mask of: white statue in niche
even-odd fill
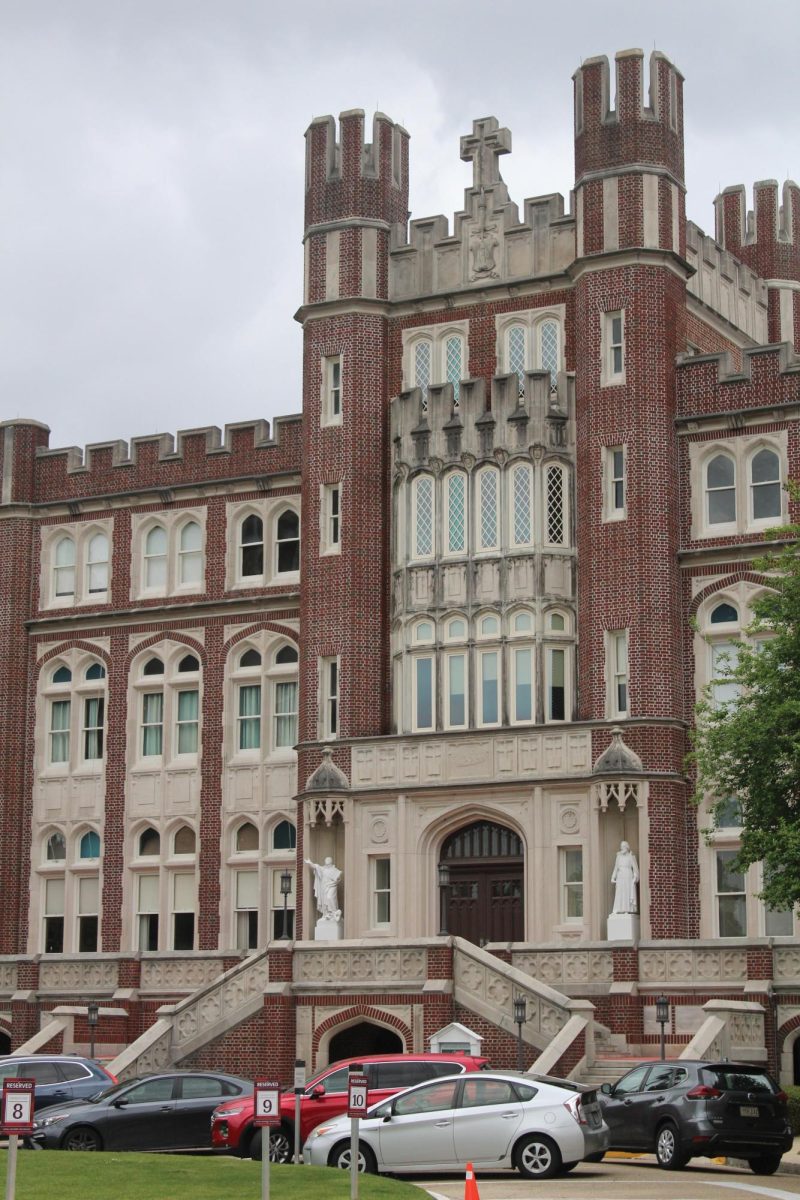
[[[616,857],[611,882],[615,884],[615,892],[612,913],[636,914],[638,910],[636,887],[639,880],[639,870],[637,861],[627,841],[622,841]]]
[[[312,868],[314,875],[314,894],[318,910],[323,921],[340,922],[342,915],[341,910],[338,905],[338,885],[343,873],[334,865],[331,857],[327,856],[322,864],[317,864],[308,859],[303,861]]]

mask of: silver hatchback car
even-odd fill
[[[544,1179],[569,1170],[586,1157],[599,1157],[609,1146],[609,1134],[594,1090],[584,1090],[569,1081],[553,1081],[513,1073],[485,1072],[435,1080],[410,1088],[369,1109],[359,1124],[359,1171],[425,1174],[460,1169],[469,1161],[477,1169],[516,1168],[525,1178]],[[307,1164],[350,1168],[350,1118],[341,1116],[317,1126],[305,1142],[304,1157]]]

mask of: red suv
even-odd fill
[[[351,1063],[359,1063],[363,1068],[369,1081],[368,1105],[380,1102],[395,1092],[436,1077],[489,1069],[488,1059],[462,1054],[385,1054],[342,1060],[325,1067],[307,1083],[300,1098],[300,1147],[313,1128],[325,1120],[345,1112],[347,1105],[347,1078]],[[254,1126],[254,1098],[250,1096],[226,1102],[215,1109],[211,1119],[211,1137],[213,1148],[237,1152],[244,1157],[262,1158],[262,1130]],[[294,1148],[295,1092],[288,1090],[281,1095],[281,1126],[272,1129],[270,1136],[270,1160],[276,1162],[290,1162]]]

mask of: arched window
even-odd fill
[[[527,329],[522,325],[512,325],[507,331],[507,352],[508,372],[517,374],[518,381],[518,394],[520,398],[524,397],[525,391],[525,371],[527,364],[526,344],[527,340]]]
[[[108,539],[104,533],[95,533],[89,540],[87,550],[87,580],[89,593],[95,593],[106,592],[108,588],[109,548]]]
[[[298,662],[298,652],[295,647],[287,645],[279,649],[275,656],[275,661],[277,665],[295,664]]]
[[[164,664],[159,658],[153,657],[146,662],[143,668],[143,673],[145,676],[164,675]]]
[[[71,682],[72,678],[72,672],[68,667],[61,665],[53,672],[52,679],[52,684],[66,684]]]
[[[75,596],[75,543],[71,537],[63,537],[56,542],[54,561],[54,592],[56,597],[63,596]]]
[[[531,613],[527,611],[523,611],[515,614],[513,618],[512,629],[514,634],[526,634],[533,631],[533,618]]]
[[[141,857],[156,857],[160,855],[160,834],[153,828],[148,826],[140,835],[138,841],[138,852]]]
[[[512,544],[516,546],[530,545],[532,541],[532,471],[529,465],[517,463],[511,470],[511,492],[512,520],[511,524]]]
[[[199,671],[199,661],[195,655],[190,654],[183,657],[178,664],[178,670],[180,673],[195,672]]]
[[[467,509],[466,502],[466,476],[460,472],[453,472],[447,476],[446,483],[447,507],[447,554],[465,553],[466,548]]]
[[[82,860],[95,860],[99,858],[101,845],[100,838],[97,832],[92,830],[84,833],[80,840],[79,849],[79,858]]]
[[[293,850],[296,848],[296,829],[294,824],[287,820],[283,820],[276,825],[273,831],[272,845],[274,851]]]
[[[258,851],[260,842],[258,830],[251,822],[246,822],[238,827],[235,836],[235,849],[237,853],[241,853]]]
[[[737,609],[726,601],[715,606],[710,615],[710,624],[716,624],[738,622],[739,616]]]
[[[249,668],[260,667],[262,662],[261,654],[257,650],[250,648],[241,655],[239,662],[240,668]]]
[[[499,619],[495,614],[490,614],[480,618],[478,626],[478,636],[482,638],[489,638],[498,637],[500,633],[500,624]]]
[[[457,335],[448,336],[445,342],[445,362],[446,380],[453,385],[454,401],[457,406],[460,398],[459,392],[461,379],[463,375],[463,339]]]
[[[194,521],[190,521],[180,528],[178,559],[179,563],[178,580],[181,586],[200,584],[202,580],[202,537],[200,525]]]
[[[420,475],[414,479],[412,486],[413,506],[413,558],[430,558],[434,552],[434,482],[432,476]]]
[[[185,825],[178,828],[175,833],[173,839],[173,853],[176,855],[194,855],[196,852],[196,836],[194,831],[188,826]]]
[[[560,546],[566,544],[566,471],[559,465],[549,465],[546,470],[546,500],[547,506],[546,529],[547,541],[549,545]]]
[[[298,513],[291,509],[287,509],[278,516],[277,527],[277,573],[287,573],[300,571],[300,525]]]
[[[778,518],[781,514],[781,484],[780,459],[772,449],[762,448],[750,459],[750,476],[752,517],[754,521]]]
[[[103,680],[106,676],[106,672],[103,665],[96,662],[87,667],[85,674],[85,679],[88,681]]]
[[[168,542],[166,530],[161,525],[156,525],[149,530],[145,538],[144,558],[145,562],[145,587],[162,589],[166,588],[167,580],[167,548]]]
[[[46,843],[46,862],[62,862],[66,860],[66,840],[62,832],[56,831],[49,836]]]
[[[566,632],[566,627],[565,618],[563,614],[558,612],[553,612],[549,614],[548,623],[548,628],[554,632]]]
[[[435,630],[432,622],[427,620],[417,621],[413,628],[412,637],[413,642],[417,644],[424,644],[433,642],[435,634]]]
[[[493,468],[485,468],[478,473],[478,493],[479,515],[478,550],[492,550],[498,548],[499,510],[499,472]]]
[[[555,392],[557,388],[557,379],[560,358],[559,351],[559,324],[553,320],[545,320],[540,323],[538,329],[539,352],[538,361],[541,368],[550,372],[550,386],[551,392]]]
[[[413,368],[414,372],[414,385],[421,390],[423,407],[427,407],[428,393],[431,381],[432,351],[432,343],[425,338],[416,342],[414,346]]]
[[[446,630],[446,637],[448,641],[458,641],[466,639],[466,622],[461,618],[454,618],[447,623]]]
[[[257,514],[248,514],[240,524],[240,545],[239,549],[240,569],[240,577],[245,578],[262,576],[264,568],[264,545],[263,522]]]
[[[736,519],[735,465],[733,459],[723,454],[717,454],[708,462],[706,470],[707,519],[709,525],[714,524],[733,523]]]

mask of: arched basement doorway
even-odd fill
[[[6,1055],[10,1054],[10,1036],[0,1029],[0,1055]]]
[[[404,1049],[401,1037],[391,1030],[368,1021],[364,1021],[347,1027],[330,1039],[328,1051],[328,1061],[332,1063],[347,1058],[353,1058],[363,1055],[391,1053],[402,1053]]]
[[[484,820],[466,826],[449,836],[442,846],[441,861],[448,866],[450,882],[446,891],[447,909],[447,931],[478,944],[497,941],[521,941],[524,937],[524,892],[523,877],[524,859],[522,842],[518,835],[507,827]]]

